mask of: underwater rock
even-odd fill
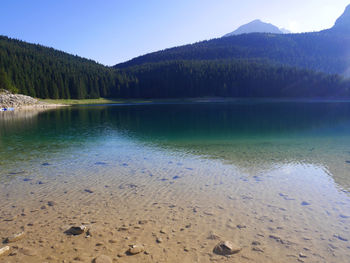
[[[78,235],[82,234],[87,230],[86,226],[82,225],[80,226],[74,226],[64,232],[67,234],[70,235]]]
[[[239,247],[235,245],[229,241],[224,241],[219,243],[214,247],[213,252],[216,254],[225,256],[235,254],[240,252],[242,248]]]
[[[127,252],[132,255],[135,255],[140,253],[144,251],[144,247],[141,245],[138,244],[134,245],[130,245],[130,247]]]
[[[9,246],[6,246],[0,249],[0,257],[3,256],[5,256],[9,254],[11,249],[10,248]]]
[[[24,238],[25,234],[25,232],[21,232],[16,234],[15,234],[9,237],[4,240],[4,243],[10,243],[15,242],[23,238]]]

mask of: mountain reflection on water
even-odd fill
[[[127,140],[153,147],[160,147],[169,151],[179,151],[221,161],[233,165],[252,176],[284,164],[312,164],[325,170],[343,190],[350,190],[350,128],[350,102],[290,102],[242,101],[236,103],[166,104],[115,106],[83,106],[59,109],[45,112],[16,113],[3,113],[0,117],[0,165],[10,165],[11,159],[26,161],[50,154],[63,154],[69,149],[82,149],[87,146],[96,146],[96,152],[103,141]]]

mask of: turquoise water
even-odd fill
[[[282,164],[314,164],[328,169],[330,174],[342,189],[349,190],[350,180],[350,143],[350,103],[311,102],[250,102],[244,101],[235,103],[189,104],[111,106],[85,106],[66,108],[40,113],[13,114],[0,116],[0,164],[2,168],[0,175],[4,177],[7,173],[29,164],[33,166],[56,159],[64,162],[65,158],[69,159],[73,156],[79,161],[79,152],[89,151],[88,156],[82,156],[83,164],[93,156],[102,155],[106,160],[115,154],[121,156],[120,145],[130,144],[165,149],[169,152],[183,152],[232,164],[243,169],[248,169],[253,166],[258,170]]]
[[[234,230],[222,222],[245,222],[247,226],[245,235],[240,236],[240,242],[250,245],[258,229],[265,238],[266,254],[259,256],[262,262],[289,262],[291,253],[297,256],[300,251],[308,255],[309,262],[349,262],[350,248],[350,102],[333,102],[261,101],[257,100],[220,103],[76,106],[41,112],[8,112],[0,114],[0,196],[4,201],[0,206],[0,210],[5,214],[24,200],[32,201],[50,198],[65,198],[72,206],[86,194],[82,189],[94,187],[102,189],[97,198],[105,198],[107,184],[115,187],[110,194],[119,195],[117,210],[134,217],[155,202],[153,198],[185,207],[191,205],[188,214],[203,207],[213,210],[220,202],[220,209],[191,219],[201,230],[197,232],[198,240],[205,240],[204,232],[209,228],[224,234]],[[276,249],[276,240],[269,238],[272,232],[290,240],[291,246]],[[134,211],[124,210],[123,203],[133,202]],[[157,219],[159,224],[168,225],[169,221]],[[216,214],[219,220],[211,220],[209,214]],[[200,254],[206,263],[206,251]]]

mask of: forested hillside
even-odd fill
[[[337,73],[344,74],[350,65],[348,56],[350,49],[350,34],[347,36],[326,31],[325,32],[298,34],[277,34],[259,33],[245,34],[215,39],[194,44],[169,49],[145,55],[115,66],[117,68],[122,68],[149,63],[173,60],[205,60],[228,59],[267,59],[272,63],[299,67],[327,73]]]
[[[6,89],[14,92],[41,98],[64,99],[80,99],[106,97],[119,98],[177,98],[210,96],[233,97],[282,97],[286,98],[307,97],[333,98],[338,97],[350,97],[349,88],[349,81],[338,75],[333,75],[287,66],[282,66],[265,59],[226,59],[196,60],[180,59],[150,63],[119,69],[109,68],[92,61],[49,48],[3,37],[0,37],[0,89]],[[249,36],[256,37],[256,33]],[[310,52],[314,49],[310,45]],[[248,40],[246,47],[250,45]]]
[[[117,87],[126,86],[130,80],[126,75],[99,64],[93,61],[82,58],[58,51],[54,49],[28,43],[0,36],[0,88],[6,89],[14,92],[41,98],[51,98],[55,99],[62,98],[66,99],[73,98],[81,99],[86,98],[113,97]]]
[[[350,97],[350,83],[337,75],[332,75],[289,67],[270,65],[263,61],[241,60],[232,60],[228,61],[174,61],[145,64],[126,69],[125,72],[137,79],[137,82],[128,89],[118,94],[122,97],[165,98],[200,97],[207,96],[232,97],[272,97],[295,98],[306,97],[311,98]]]

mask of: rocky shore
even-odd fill
[[[48,108],[64,106],[64,105],[55,104],[51,104],[39,101],[38,99],[33,98],[29,96],[18,94],[13,94],[5,90],[0,90],[0,109],[3,108],[25,109],[36,108]]]

